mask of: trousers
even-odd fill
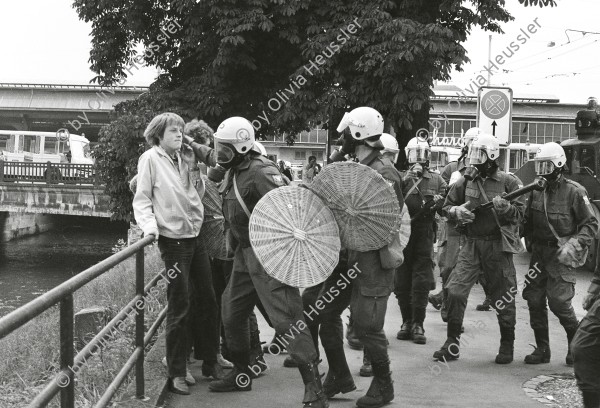
[[[573,339],[571,345],[571,350],[574,360],[574,370],[577,383],[579,387],[582,391],[590,391],[600,393],[600,299],[597,299],[581,322]]]

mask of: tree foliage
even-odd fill
[[[473,28],[479,27],[492,32],[501,32],[501,24],[512,19],[504,7],[504,1],[490,0],[248,0],[244,1],[226,0],[75,0],[74,5],[80,17],[92,25],[91,69],[98,75],[92,80],[106,86],[121,82],[142,63],[160,68],[164,72],[153,91],[157,100],[181,113],[186,118],[200,117],[214,127],[227,116],[239,115],[252,120],[258,135],[293,133],[306,129],[309,123],[331,121],[330,125],[348,109],[365,105],[378,109],[386,118],[386,127],[392,126],[400,136],[401,146],[420,127],[427,123],[431,90],[435,81],[448,81],[453,68],[460,70],[469,60],[462,45]],[[553,0],[518,0],[525,5],[555,5]],[[139,43],[146,48],[141,57],[135,52]],[[133,120],[128,124],[137,129],[137,121],[123,117],[119,121]],[[121,129],[116,124],[102,134]]]

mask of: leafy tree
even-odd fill
[[[505,1],[487,0],[318,0],[202,0],[126,0],[75,0],[74,5],[80,17],[92,25],[91,69],[98,75],[92,80],[106,86],[121,82],[142,63],[158,67],[164,72],[155,90],[165,105],[177,107],[184,118],[200,117],[215,127],[225,117],[240,115],[252,120],[259,135],[295,133],[306,128],[311,121],[330,121],[329,127],[335,127],[334,119],[353,107],[367,105],[377,109],[385,116],[387,128],[393,126],[403,147],[416,129],[426,126],[429,113],[429,99],[434,81],[448,81],[453,68],[461,70],[464,63],[469,61],[462,43],[473,28],[478,27],[494,32],[501,32],[501,24],[512,19],[504,7]],[[525,5],[554,6],[554,0],[518,0]],[[145,54],[136,55],[137,44],[144,44]]]

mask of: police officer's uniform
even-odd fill
[[[507,214],[496,216],[504,229],[507,239],[503,240],[500,229],[491,209],[476,212],[473,222],[466,226],[466,240],[458,255],[458,261],[446,285],[448,292],[448,339],[454,339],[458,344],[469,292],[483,270],[497,315],[503,341],[513,342],[516,319],[515,297],[510,293],[516,293],[516,274],[512,254],[518,252],[514,244],[519,241],[518,225],[523,219],[524,205],[523,197],[511,201]],[[450,220],[456,220],[456,214],[450,209],[470,201],[469,210],[498,196],[512,192],[519,188],[519,183],[516,178],[498,170],[483,181],[479,176],[474,180],[468,181],[461,177],[451,188],[447,196],[443,209]],[[476,182],[479,181],[488,199],[484,198]]]
[[[431,173],[428,169],[424,169],[420,182],[415,178],[406,178],[403,182],[403,192],[407,208],[412,219],[411,224],[411,233],[409,241],[404,251],[404,262],[395,272],[395,294],[399,304],[404,323],[416,325],[422,328],[425,317],[429,291],[435,286],[433,271],[434,266],[432,257],[432,253],[435,236],[434,224],[435,220],[435,208],[423,211],[424,204],[432,200],[435,195],[444,195],[446,183],[439,174]]]
[[[527,233],[531,233],[533,250],[530,263],[529,276],[526,276],[523,297],[528,303],[531,327],[534,331],[539,347],[548,348],[548,324],[547,301],[550,309],[558,318],[565,330],[570,344],[579,323],[571,304],[575,291],[575,269],[558,262],[558,243],[556,237],[548,225],[550,223],[559,237],[567,237],[576,236],[582,247],[590,247],[598,230],[598,223],[584,188],[575,182],[562,177],[555,182],[551,182],[545,191],[532,191],[525,213]],[[546,202],[544,206],[544,195]]]
[[[583,394],[584,403],[585,408],[595,408],[600,406],[600,269],[597,264],[593,279],[588,291],[591,296],[595,296],[588,308],[588,312],[581,322],[573,339],[571,345],[571,349],[574,360],[574,371],[578,386]]]
[[[235,240],[234,260],[232,276],[223,296],[222,308],[227,342],[232,353],[249,351],[248,318],[256,303],[260,299],[278,333],[286,333],[292,328],[295,338],[289,340],[288,351],[299,363],[313,362],[317,355],[307,328],[298,327],[298,322],[303,320],[302,305],[299,290],[284,284],[269,276],[258,261],[250,244],[248,227],[249,219],[236,196],[232,181],[235,176],[239,193],[250,213],[261,197],[271,190],[284,185],[282,177],[274,163],[261,155],[249,153],[242,163],[229,171],[221,188],[224,195],[223,213],[230,226],[232,235]]]

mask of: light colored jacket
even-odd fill
[[[138,172],[137,187],[133,202],[134,215],[138,226],[143,230],[144,236],[157,231],[160,235],[171,238],[192,238],[198,236],[203,220],[204,209],[201,199],[204,194],[204,181],[200,178],[192,177],[188,166],[178,153],[179,171],[170,157],[160,146],[155,146],[140,156],[138,164]]]

